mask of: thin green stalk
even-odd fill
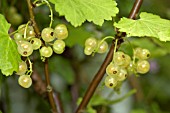
[[[110,101],[109,100],[107,104],[109,105],[121,102],[123,100],[136,93],[137,91],[138,90],[135,89],[131,90],[126,94],[122,97],[115,100]]]
[[[47,0],[43,0],[47,5],[49,7],[50,11],[50,15],[49,15],[51,19],[49,26],[50,27],[52,27],[53,19],[53,12],[52,8],[50,4]]]

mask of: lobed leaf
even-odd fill
[[[0,26],[0,67],[2,74],[6,75],[7,76],[12,75],[13,72],[18,70],[18,63],[21,59],[20,60],[20,55],[18,54],[17,47],[16,43],[12,40],[8,34],[8,31],[10,27],[10,25],[6,20],[3,15],[0,14],[0,21],[1,19]]]
[[[119,31],[124,32],[126,32],[128,37],[133,36],[137,36],[141,37],[145,36],[158,38],[161,41],[170,41],[170,21],[165,19],[160,18],[158,15],[155,15],[150,13],[142,12],[140,15],[140,19],[136,20],[129,19],[124,17],[117,23],[114,23],[114,26],[120,29],[119,30]]]
[[[114,0],[50,0],[54,5],[55,3],[55,10],[60,13],[58,14],[61,16],[65,16],[65,17],[72,25],[76,27],[79,26],[87,20],[87,21],[91,22],[91,21],[95,23],[93,24],[99,25],[101,26],[104,22],[104,20],[112,20],[112,17],[115,17],[116,15],[119,11],[117,7],[116,8],[117,4]]]

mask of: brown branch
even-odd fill
[[[45,75],[47,87],[47,91],[50,104],[52,108],[52,112],[54,113],[58,113],[56,107],[55,102],[53,96],[53,90],[50,84],[50,80],[48,68],[48,59],[46,59],[45,62]]]
[[[113,42],[107,55],[104,61],[99,70],[93,79],[88,88],[84,96],[82,101],[79,106],[76,112],[77,113],[82,113],[85,108],[93,95],[96,89],[103,77],[105,73],[105,70],[107,66],[110,62],[112,59],[114,48],[114,42]],[[139,10],[143,0],[136,0],[129,16],[129,18],[134,19],[136,18],[136,14],[137,14]],[[120,38],[125,36],[125,33],[121,33],[123,34],[119,37],[118,34],[118,32],[116,38],[118,39],[122,39]],[[119,44],[118,42],[118,46],[117,49],[118,49],[122,42],[121,40]]]
[[[134,19],[135,19],[137,15],[142,4],[143,0],[136,0],[130,13],[129,18]]]
[[[45,64],[45,74],[46,82],[47,88],[46,86],[47,91],[50,104],[52,108],[52,112],[55,113],[63,113],[63,110],[61,106],[61,102],[59,101],[59,97],[55,95],[54,97],[53,93],[54,95],[53,90],[50,84],[50,79],[48,69],[48,62],[46,59]],[[35,32],[38,37],[40,36],[40,32],[38,27],[34,18],[33,6],[31,2],[31,0],[27,0],[28,7],[29,11],[30,19],[34,28]],[[43,88],[39,90],[43,91],[45,89]],[[59,107],[58,105],[57,108],[56,109],[56,104],[57,106],[59,103]],[[54,99],[55,97],[55,101]]]
[[[33,7],[30,0],[27,0],[28,7],[29,11],[30,19],[33,25],[33,27],[37,36],[39,37],[40,36],[40,32],[36,22],[34,18],[35,18],[34,15],[33,11]]]
[[[33,69],[34,71],[32,75],[31,76],[33,81],[33,85],[35,92],[44,98],[48,97],[47,96],[46,93],[47,89],[46,91],[46,85],[39,74],[35,69]],[[60,93],[55,91],[53,91],[54,100],[56,104],[58,113],[64,113],[64,109],[63,111],[61,100],[60,97]]]

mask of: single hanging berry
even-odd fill
[[[65,46],[65,42],[62,40],[56,40],[53,45],[53,49],[55,53],[60,54],[64,52]]]
[[[26,73],[27,69],[27,65],[26,62],[22,61],[20,62],[19,63],[19,68],[16,74],[18,75],[22,75]]]
[[[68,31],[66,25],[62,24],[60,24],[56,26],[54,30],[54,36],[58,39],[62,39],[62,40],[67,38],[68,36]]]
[[[44,28],[41,33],[42,39],[46,42],[50,42],[54,40],[55,39],[54,34],[54,30],[51,28]]]
[[[19,42],[18,44],[18,48],[17,48],[19,53],[23,56],[30,56],[32,54],[33,50],[32,44],[28,42],[23,40],[24,41]]]
[[[93,37],[89,37],[91,38],[86,39],[85,43],[85,47],[87,47],[87,46],[91,47],[95,49],[97,46],[97,39]]]
[[[120,69],[121,68],[117,65],[111,62],[106,68],[106,71],[107,75],[111,76],[115,76],[119,73]]]
[[[146,60],[140,60],[138,61],[137,61],[136,65],[136,69],[138,73],[144,74],[148,72],[150,69],[150,65],[148,61]]]
[[[41,40],[37,38],[32,38],[30,42],[31,43],[34,50],[36,50],[40,48],[42,44]]]
[[[109,88],[113,88],[117,85],[117,81],[115,77],[111,76],[106,76],[105,81],[105,86]]]
[[[20,86],[24,87],[25,88],[29,88],[32,84],[32,80],[29,75],[23,75],[19,76],[18,82]]]
[[[105,53],[108,49],[108,43],[105,41],[102,42],[98,41],[98,48],[97,52],[100,53]]]
[[[40,51],[41,56],[46,57],[50,57],[53,53],[53,51],[51,47],[49,46],[47,47],[45,46],[41,48]]]

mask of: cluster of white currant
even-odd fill
[[[108,43],[104,40],[97,40],[97,39],[93,37],[88,37],[90,38],[86,39],[85,43],[85,47],[84,52],[86,55],[91,55],[91,54],[96,52],[99,53],[105,53],[108,49]]]
[[[49,27],[43,29],[41,33],[42,40],[41,40],[40,38],[36,38],[35,33],[33,27],[28,25],[29,24],[23,24],[18,27],[18,32],[14,34],[14,39],[16,42],[18,46],[17,48],[19,53],[21,56],[26,57],[30,56],[33,52],[33,50],[37,50],[39,49],[40,54],[43,59],[47,57],[48,57],[52,56],[53,52],[53,51],[58,54],[64,53],[63,52],[65,48],[65,42],[62,40],[65,39],[68,37],[68,32],[67,28],[64,24],[60,24],[55,27],[55,29],[53,29]],[[28,70],[26,62],[23,61],[19,63],[19,69],[17,73],[15,74],[20,75],[18,82],[21,86],[25,88],[29,88],[31,86],[32,82],[32,80],[30,76],[32,74],[28,73],[31,72]],[[29,63],[30,67],[32,65],[30,61]],[[42,41],[43,40],[46,43],[42,43]],[[51,46],[52,44],[52,48]]]
[[[48,27],[49,28],[44,28],[41,33],[42,39],[45,41],[46,45],[47,46],[43,46],[40,50],[40,53],[42,57],[50,57],[53,53],[53,51],[58,54],[60,54],[64,52],[65,47],[65,43],[66,42],[62,41],[68,37],[68,32],[67,28],[64,24],[60,24],[56,26],[55,29],[50,28]],[[52,43],[52,47],[49,45],[51,45],[50,42],[54,42]]]
[[[107,66],[106,71],[107,75],[105,79],[105,83],[106,87],[111,88],[118,86],[116,85],[123,81],[127,78],[128,72],[132,72],[136,74],[136,73],[143,74],[147,73],[149,71],[150,67],[150,65],[148,61],[146,60],[150,57],[150,53],[149,50],[140,48],[136,48],[134,51],[133,59],[132,61],[130,56],[126,54],[121,51],[114,53],[113,61]]]

